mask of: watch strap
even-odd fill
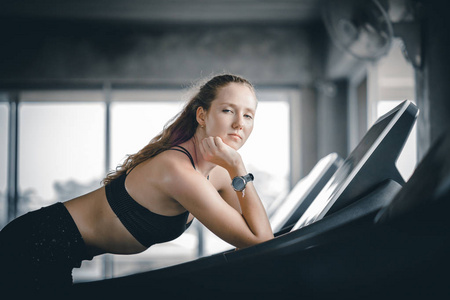
[[[252,173],[248,173],[247,175],[242,176],[246,182],[247,183],[254,180],[254,177]]]

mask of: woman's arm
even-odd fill
[[[248,174],[241,157],[237,151],[224,143],[220,137],[210,137],[203,139],[200,145],[200,149],[204,159],[214,163],[226,169],[228,172],[231,178]],[[258,236],[270,235],[273,239],[273,234],[266,213],[265,209],[254,187],[252,182],[248,182],[245,191],[245,198],[243,192],[235,192],[238,198],[242,214],[251,231]]]
[[[241,208],[242,214],[226,202],[222,198],[214,187],[199,173],[191,169],[185,169],[181,170],[174,170],[178,176],[172,176],[174,181],[166,191],[182,205],[202,223],[210,230],[225,241],[239,248],[247,247],[273,238],[273,234],[264,208],[253,186],[253,183],[248,183],[245,192],[245,197],[242,197],[242,192],[235,192]],[[207,149],[201,150],[204,158],[209,161],[221,166],[228,171],[230,178],[247,174],[247,172],[240,156],[235,150],[215,139],[214,145],[206,145]],[[214,138],[208,138],[210,143]],[[173,168],[178,168],[174,164]],[[229,183],[231,186],[231,179]]]
[[[209,180],[216,189],[222,198],[231,206],[237,211],[241,214],[242,213],[238,197],[231,184],[232,179],[229,174],[228,171],[221,167],[217,166],[210,173]]]
[[[243,205],[243,213],[241,214],[223,200],[214,187],[200,174],[195,171],[189,170],[189,172],[184,172],[173,182],[172,187],[168,192],[196,218],[212,232],[225,241],[239,248],[243,248],[260,243],[273,238],[273,235],[262,204],[255,203],[255,198],[250,195],[250,191],[246,191],[245,199],[250,203]]]

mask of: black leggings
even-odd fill
[[[70,214],[62,203],[57,203],[26,214],[12,221],[0,231],[0,292],[10,291],[15,292],[28,291],[64,291],[72,286],[72,268],[81,266],[81,261],[93,259],[87,253],[85,244],[79,231]]]

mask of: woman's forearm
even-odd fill
[[[259,242],[261,242],[273,238],[273,233],[264,207],[252,182],[248,182],[243,192],[236,191],[239,200],[243,218],[244,218],[250,230],[255,236]],[[243,176],[247,174],[244,164],[240,162],[233,167],[228,169],[231,178],[238,176]]]

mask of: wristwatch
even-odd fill
[[[255,180],[253,174],[249,173],[249,174],[242,176],[238,176],[234,177],[232,181],[232,185],[235,191],[243,191],[245,188],[248,182]]]

